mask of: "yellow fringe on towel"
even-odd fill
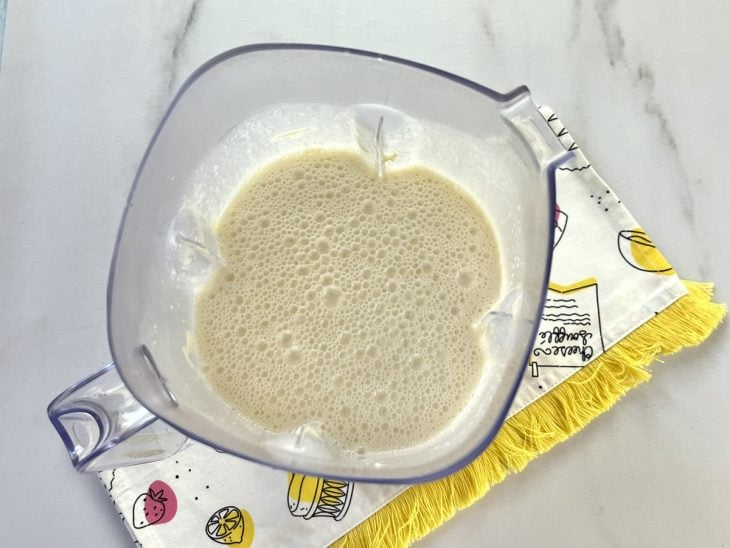
[[[712,302],[713,284],[684,281],[688,293],[610,348],[606,352],[551,391],[509,419],[485,452],[469,465],[454,474],[430,483],[412,486],[333,544],[338,548],[347,548],[367,546],[406,546],[421,538],[450,518],[457,512],[484,496],[490,487],[502,481],[508,474],[519,472],[533,459],[574,434],[600,414],[608,410],[629,390],[650,378],[647,366],[660,355],[672,354],[685,347],[697,345],[706,339],[726,315],[726,307]]]

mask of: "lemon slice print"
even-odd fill
[[[212,540],[218,543],[227,545],[240,544],[243,546],[249,546],[253,540],[253,523],[250,516],[246,511],[233,506],[227,506],[221,508],[211,515],[206,525],[206,534]]]
[[[621,230],[618,235],[618,246],[620,254],[629,265],[638,270],[664,275],[670,275],[674,274],[674,270],[654,244],[647,234],[638,226],[635,230]]]

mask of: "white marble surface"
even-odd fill
[[[172,93],[195,67],[213,55],[237,45],[266,41],[302,41],[371,49],[432,64],[504,91],[526,82],[537,101],[548,103],[558,112],[593,163],[685,278],[715,280],[719,301],[730,301],[728,273],[730,266],[727,147],[730,142],[730,38],[730,3],[709,0],[675,3],[661,1],[533,2],[509,0],[460,2],[212,1],[9,1],[0,80],[0,347],[2,442],[0,446],[0,546],[124,547],[132,544],[96,478],[74,473],[45,415],[45,406],[57,392],[110,359],[105,336],[105,285],[115,231],[137,163]],[[722,546],[730,546],[730,437],[726,434],[730,408],[727,328],[723,328],[701,348],[689,350],[654,367],[655,377],[575,437],[539,459],[424,540],[422,546]]]

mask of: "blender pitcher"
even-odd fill
[[[555,202],[554,175],[556,167],[570,157],[537,110],[524,86],[504,95],[454,75],[413,62],[362,51],[312,45],[270,44],[237,48],[208,61],[188,79],[169,107],[150,143],[134,181],[117,238],[108,284],[108,338],[114,362],[61,394],[49,405],[48,414],[79,471],[95,471],[157,460],[177,453],[192,438],[219,450],[274,467],[327,477],[384,482],[428,481],[454,471],[482,453],[501,426],[519,384],[540,317],[552,255]],[[483,319],[485,373],[466,407],[446,430],[416,446],[395,451],[362,453],[341,450],[307,423],[289,432],[269,432],[236,412],[211,390],[200,375],[193,334],[193,309],[196,290],[220,264],[213,227],[228,202],[255,169],[282,155],[311,147],[353,147],[372,159],[374,169],[387,170],[383,152],[393,152],[393,166],[423,163],[448,176],[473,196],[490,218],[502,252],[502,296]]]

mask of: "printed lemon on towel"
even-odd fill
[[[618,235],[618,246],[620,254],[629,265],[638,270],[665,275],[670,275],[675,273],[672,267],[653,243],[647,234],[638,226],[635,230],[621,230]]]
[[[250,546],[253,540],[254,530],[253,522],[250,515],[245,510],[232,506],[226,506],[218,510],[210,516],[206,525],[206,533],[208,537],[216,543],[228,545],[239,544],[244,547]]]

